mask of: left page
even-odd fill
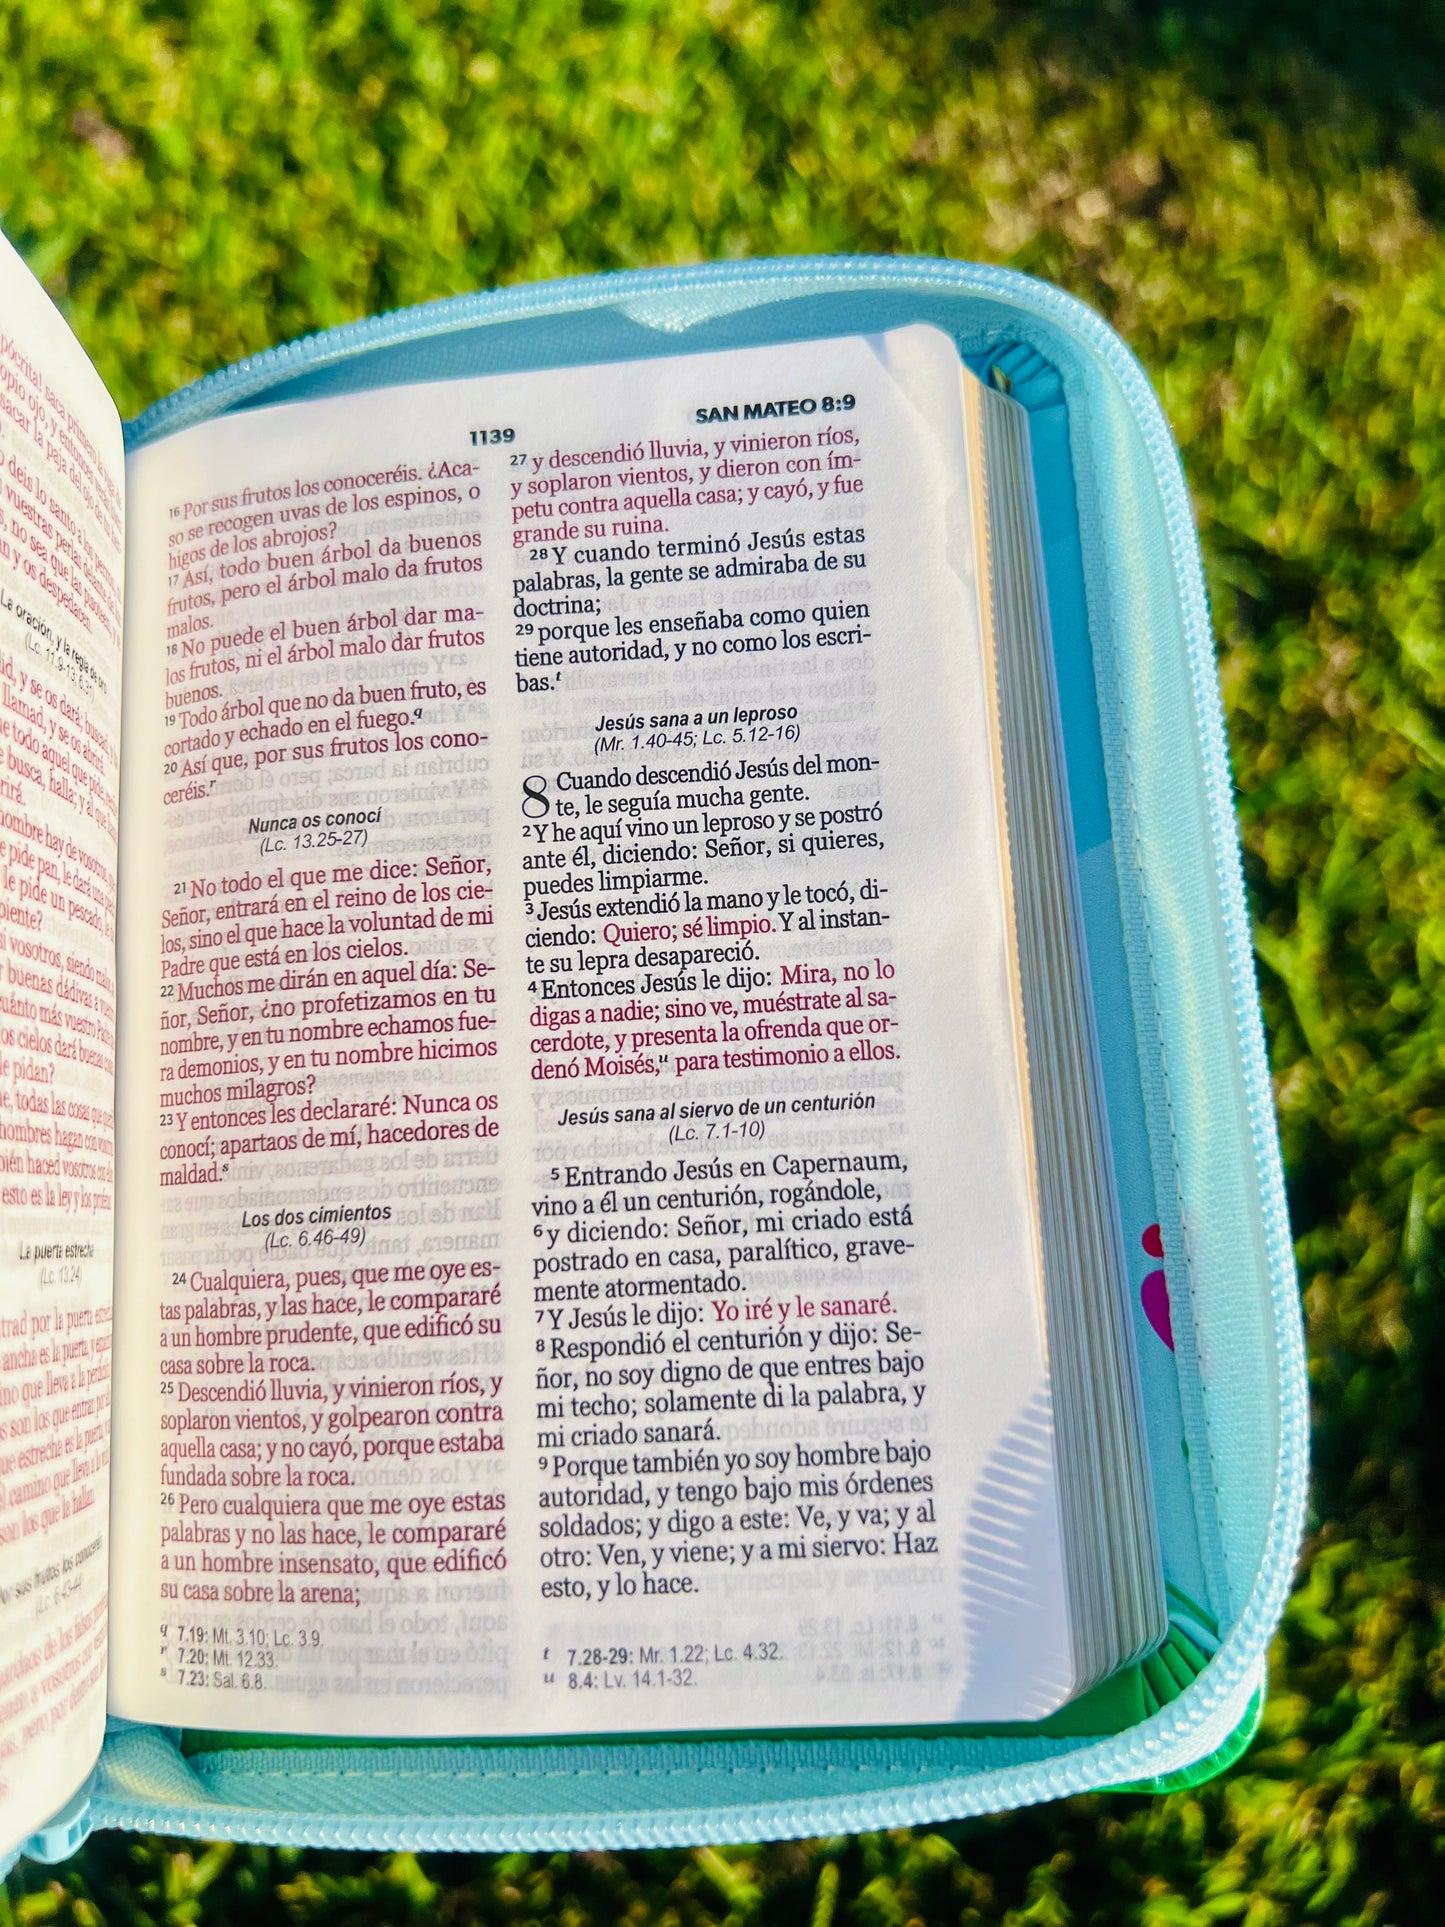
[[[114,1066],[115,919],[123,554],[122,437],[116,409],[80,347],[15,252],[0,238],[0,862],[5,876],[0,901],[0,1652],[0,1852],[17,1845],[75,1792],[98,1757],[105,1717]]]

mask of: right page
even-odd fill
[[[984,671],[958,357],[944,335],[920,326],[886,335],[424,385],[255,410],[181,433],[132,458],[124,770],[116,1484],[128,1509],[113,1568],[112,1710],[137,1719],[273,1732],[422,1735],[894,1725],[1039,1717],[1073,1689],[1025,1082],[996,744]]]

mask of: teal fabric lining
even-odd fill
[[[1016,392],[1032,409],[1077,841],[1083,855],[1113,853],[1088,909],[1096,1001],[1116,1046],[1110,1109],[1135,1108],[1116,1128],[1122,1180],[1163,1226],[1175,1312],[1179,1413],[1189,1445],[1186,1497],[1197,1571],[1186,1593],[1204,1592],[1223,1633],[1220,1652],[1176,1699],[1122,1735],[1099,1739],[998,1738],[644,1741],[572,1746],[219,1751],[184,1760],[169,1734],[119,1725],[106,1742],[89,1806],[90,1823],[210,1837],[378,1846],[567,1847],[733,1840],[861,1829],[991,1811],[1090,1787],[1161,1781],[1227,1749],[1260,1689],[1263,1651],[1283,1604],[1303,1516],[1306,1410],[1297,1301],[1249,950],[1207,613],[1186,491],[1165,422],[1132,357],[1093,314],[1057,291],[1002,271],[933,261],[767,261],[619,276],[469,297],[327,334],[213,376],[151,409],[127,431],[131,448],[227,409],[508,368],[572,365],[864,331],[925,319],[945,329],[971,359],[1015,355]]]

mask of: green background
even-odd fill
[[[446,293],[581,270],[799,251],[899,251],[1003,262],[1057,280],[1103,311],[1148,365],[1183,450],[1207,558],[1309,1334],[1317,1424],[1314,1506],[1299,1582],[1274,1652],[1272,1694],[1257,1743],[1224,1780],[1171,1798],[1093,1797],[962,1827],[745,1850],[413,1859],[97,1839],[63,1871],[22,1866],[10,1879],[3,1921],[556,1921],[560,1927],[765,1921],[900,1927],[915,1919],[1037,1927],[1433,1923],[1445,1916],[1441,1838],[1445,1679],[1441,1581],[1445,1332],[1445,1022],[1436,1004],[1445,956],[1445,538],[1445,117],[1445,15],[1436,0],[1211,0],[1178,14],[1155,5],[845,0],[0,0],[0,221],[67,312],[126,414],[203,371],[318,326]]]

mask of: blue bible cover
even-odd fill
[[[615,362],[932,324],[1028,410],[1088,953],[1131,1284],[1172,1628],[1161,1652],[1038,1725],[992,1730],[486,1743],[295,1742],[189,1734],[113,1721],[90,1782],[24,1849],[38,1858],[64,1858],[94,1826],[275,1843],[421,1850],[601,1848],[826,1834],[939,1821],[1116,1785],[1163,1791],[1208,1777],[1239,1755],[1259,1718],[1267,1643],[1284,1607],[1302,1522],[1307,1464],[1307,1401],[1296,1287],[1231,800],[1231,786],[1198,546],[1178,455],[1160,407],[1133,356],[1097,316],[1061,291],[1006,270],[925,259],[783,259],[595,277],[472,295],[354,324],[249,359],[167,397],[128,426],[130,450],[229,411],[412,382]]]

